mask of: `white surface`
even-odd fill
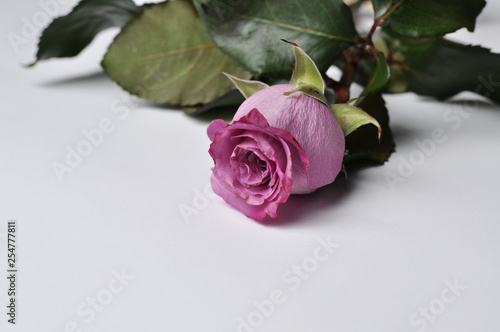
[[[17,54],[5,38],[1,38],[0,183],[0,271],[6,271],[5,231],[8,219],[18,220],[19,282],[18,325],[6,324],[7,279],[0,272],[0,331],[68,331],[72,321],[83,331],[238,331],[238,319],[255,319],[256,331],[280,332],[305,331],[327,332],[478,331],[498,331],[500,320],[500,219],[499,215],[500,159],[499,129],[500,111],[497,106],[466,107],[462,102],[440,103],[409,94],[387,97],[398,152],[382,167],[364,168],[350,173],[347,182],[341,179],[309,196],[293,197],[278,210],[281,219],[264,224],[256,223],[229,207],[219,197],[204,200],[194,194],[207,186],[212,161],[207,152],[209,144],[205,131],[209,121],[133,100],[128,107],[118,103],[132,100],[100,72],[99,62],[114,32],[106,32],[77,59],[46,61],[29,70],[18,65],[32,58],[34,45],[23,45]],[[85,137],[81,131],[94,129],[107,117],[115,129],[59,183],[51,163],[64,161],[68,147],[75,148]],[[500,4],[491,2],[479,19],[475,37],[463,31],[454,34],[455,39],[480,43],[500,53],[498,15]],[[447,138],[392,190],[385,178],[388,171],[397,174],[402,160],[418,156],[416,141],[430,139],[435,128],[442,128]],[[36,2],[2,2],[1,36],[21,32],[24,17],[29,19],[41,9]],[[93,318],[87,300],[99,296],[102,302],[117,286],[113,272],[124,269],[133,276]],[[256,313],[255,301],[265,303],[278,294],[279,303],[267,317]],[[316,263],[302,281],[293,275],[294,266]],[[339,245],[328,255],[319,247],[318,239],[329,239]],[[192,206],[197,197],[198,214],[183,218],[179,207]],[[418,309],[430,306],[435,314],[424,323]],[[450,120],[462,107],[469,116],[462,121]],[[455,280],[467,289],[448,290]],[[122,120],[113,110],[130,111]],[[317,263],[314,253],[325,259]]]

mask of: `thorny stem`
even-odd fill
[[[359,67],[359,63],[363,55],[363,53],[361,49],[354,47],[344,50],[343,55],[345,64],[343,70],[342,76],[339,82],[339,86],[337,90],[335,90],[336,94],[336,103],[346,103],[350,98],[350,87],[354,79]]]
[[[373,43],[373,35],[376,30],[396,8],[400,6],[404,0],[400,0],[394,4],[380,17],[375,20],[367,36],[359,39],[357,43],[344,50],[343,55],[344,61],[345,63],[340,81],[336,81],[323,74],[323,78],[325,79],[325,84],[336,92],[336,103],[345,103],[350,100],[350,87],[359,68],[359,64],[362,58],[376,54],[376,49]],[[391,57],[392,64],[397,62]],[[399,65],[403,64],[397,63]]]

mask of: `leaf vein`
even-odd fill
[[[217,46],[214,44],[208,44],[204,45],[201,45],[189,48],[182,49],[169,51],[157,54],[131,59],[123,61],[121,62],[133,62],[148,61],[157,59],[162,58],[164,58],[175,55],[186,54],[205,50],[214,48]]]
[[[254,17],[241,14],[234,14],[236,15],[244,18],[263,22],[268,24],[272,24],[283,27],[295,30],[306,32],[312,34],[334,39],[342,40],[350,42],[354,42],[355,40],[351,38],[344,37],[323,32],[307,28],[296,26],[289,24],[281,22],[274,21],[262,18]]]

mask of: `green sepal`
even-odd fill
[[[293,73],[289,84],[298,85],[302,83],[313,86],[320,90],[321,94],[323,94],[325,90],[324,82],[322,78],[321,74],[316,65],[310,57],[296,44],[282,39],[285,42],[293,46],[294,50],[295,60],[295,65],[293,68]]]
[[[268,85],[262,82],[258,81],[250,80],[246,80],[238,78],[227,73],[223,72],[224,75],[229,78],[232,82],[245,98],[248,98],[255,93],[269,87]]]
[[[310,84],[306,84],[302,82],[300,82],[297,88],[293,90],[284,93],[284,95],[288,96],[292,94],[297,92],[301,92],[321,102],[327,106],[328,108],[329,106],[328,101],[322,92],[315,86]]]
[[[378,138],[380,141],[382,133],[382,129],[380,125],[377,120],[361,109],[361,108],[346,104],[334,104],[330,106],[332,111],[340,125],[344,133],[344,136],[348,136],[350,134],[360,127],[368,124],[372,124],[378,128]]]

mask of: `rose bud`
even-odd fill
[[[246,98],[239,108],[230,125],[221,120],[214,120],[208,128],[207,133],[212,142],[209,152],[215,162],[211,179],[212,189],[229,204],[255,220],[261,220],[267,215],[276,218],[278,205],[287,201],[291,194],[306,194],[334,181],[341,168],[345,146],[344,133],[328,104],[324,94],[324,83],[316,66],[309,56],[295,44],[289,43],[293,46],[296,63],[290,83],[270,86],[260,82],[243,80],[227,75]]]
[[[207,132],[212,142],[209,152],[215,162],[211,179],[212,189],[229,204],[255,220],[261,220],[268,215],[276,219],[278,205],[287,201],[291,194],[306,194],[333,182],[341,169],[345,148],[345,141],[344,137],[361,126],[370,123],[378,126],[380,136],[380,126],[374,119],[357,107],[346,104],[329,105],[324,95],[324,83],[320,74],[311,58],[295,44],[289,42],[294,48],[296,63],[290,83],[268,86],[262,82],[243,80],[227,75],[247,99],[241,104],[230,125],[221,120],[215,120],[209,126]]]
[[[329,107],[312,97],[299,91],[284,95],[298,87],[289,83],[265,88],[250,96],[238,109],[230,125],[221,120],[216,120],[208,127],[208,134],[212,142],[209,152],[215,163],[211,181],[214,192],[223,198],[227,203],[240,210],[246,215],[256,220],[261,220],[267,215],[276,218],[278,205],[287,201],[290,194],[303,194],[311,192],[334,181],[341,168],[345,145],[343,132]]]

